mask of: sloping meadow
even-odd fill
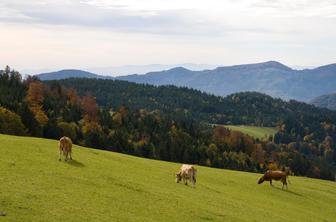
[[[278,181],[273,188],[268,184],[257,185],[257,180],[261,175],[257,174],[217,169],[197,166],[198,172],[196,188],[175,183],[174,174],[179,168],[181,164],[146,159],[110,152],[91,149],[78,146],[74,146],[73,154],[74,160],[69,162],[58,161],[58,141],[35,138],[0,135],[0,212],[5,212],[6,216],[0,217],[1,221],[131,221],[267,221],[334,221],[336,214],[335,210],[336,200],[336,182],[296,177],[290,177],[291,182],[288,186],[288,190],[281,190],[281,185]]]

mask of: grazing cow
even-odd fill
[[[184,183],[186,186],[189,179],[194,187],[196,183],[196,178],[197,170],[194,166],[185,164],[184,163],[181,167],[180,171],[177,173],[176,174],[176,183],[179,183],[182,179]]]
[[[72,160],[71,151],[72,153],[72,142],[70,138],[63,136],[64,137],[60,138],[59,143],[59,150],[60,152],[59,161],[61,161],[61,156],[63,152],[63,156],[65,157],[65,161],[67,161],[68,157],[68,155],[70,156],[70,160]]]
[[[282,189],[283,189],[285,185],[288,190],[287,183],[287,178],[290,172],[288,171],[273,170],[269,170],[259,179],[258,184],[264,183],[262,182],[267,181],[269,181],[271,186],[273,186],[272,184],[272,180],[276,180],[277,181],[281,180],[281,181],[283,184]]]

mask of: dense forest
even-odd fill
[[[185,87],[167,86],[157,86],[138,84],[117,80],[86,79],[71,78],[58,81],[62,86],[74,88],[80,95],[84,95],[88,92],[95,96],[98,104],[105,107],[115,108],[124,105],[133,109],[145,108],[149,110],[160,110],[173,116],[179,115],[188,116],[194,119],[212,123],[223,124],[232,124],[236,125],[240,124],[275,127],[287,119],[303,119],[306,123],[311,124],[305,119],[309,119],[312,124],[318,124],[322,121],[336,122],[336,113],[327,109],[321,109],[311,105],[293,100],[286,102],[280,99],[276,99],[261,93],[253,92],[238,93],[230,95],[226,97],[221,97],[207,94],[198,90],[190,89]],[[51,85],[55,81],[47,81],[46,84]]]
[[[295,174],[333,180],[335,176],[336,153],[335,149],[336,113],[328,110],[293,101],[287,102],[257,93],[240,93],[231,95],[224,98],[206,94],[196,90],[166,86],[157,87],[110,80],[72,79],[58,81],[42,82],[32,76],[23,81],[18,72],[6,67],[0,74],[0,133],[34,136],[57,139],[64,135],[68,136],[77,144],[150,158],[178,162],[191,163],[221,168],[226,168],[256,172],[263,172],[268,168],[281,168],[288,165]],[[221,126],[216,126],[211,123],[245,124],[263,126],[277,126],[280,131],[273,137],[257,140],[239,132],[229,130]]]

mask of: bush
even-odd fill
[[[27,135],[27,131],[24,125],[21,120],[20,116],[13,112],[5,108],[1,107],[0,108],[0,133],[6,134],[17,135]]]
[[[62,136],[66,136],[70,138],[74,141],[76,141],[77,137],[78,128],[76,124],[74,122],[70,123],[64,122],[59,122],[57,125],[60,130],[61,130],[61,134]]]

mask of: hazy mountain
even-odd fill
[[[69,70],[62,70],[54,72],[43,73],[36,75],[39,79],[44,80],[57,80],[69,78],[88,78],[107,79],[111,79],[114,77],[107,76],[103,76],[95,74],[90,72],[79,70],[71,69],[67,69]]]
[[[139,83],[144,83],[156,85],[170,85],[183,86],[222,96],[238,92],[249,91],[255,91],[265,93],[274,97],[279,97],[283,99],[294,99],[302,101],[309,101],[318,96],[332,93],[336,91],[336,64],[332,64],[311,69],[296,70],[275,61],[268,62],[242,65],[226,66],[216,68],[197,71],[193,71],[184,67],[176,67],[168,70],[152,72],[142,75],[136,74],[116,77],[116,79]],[[80,70],[62,70],[57,72],[44,73],[37,75],[41,80],[63,79],[72,77],[85,78],[114,79],[110,76],[104,76]]]
[[[269,62],[241,65],[219,67],[211,70],[197,71],[193,71],[180,67],[158,72],[151,72],[144,75],[130,75],[117,77],[117,79],[140,83],[145,83],[157,85],[165,85],[170,84],[178,86],[184,86],[223,96],[233,93],[244,91],[255,91],[265,93],[274,97],[279,97],[285,99],[294,99],[304,101],[308,101],[320,95],[327,94],[335,91],[336,87],[336,64],[332,64],[312,69],[296,70],[275,61],[269,61]]]
[[[329,94],[320,96],[315,98],[310,101],[310,103],[318,107],[327,108],[332,110],[336,110],[336,93],[332,93],[334,94]]]
[[[183,64],[174,64],[170,65],[162,64],[137,65],[114,66],[110,67],[101,67],[89,68],[87,69],[88,71],[102,75],[108,75],[117,76],[135,74],[145,74],[149,72],[160,71],[174,68],[175,67],[180,67],[180,66],[191,70],[198,71],[208,69],[212,69],[216,67],[215,65],[201,64],[185,63]]]

